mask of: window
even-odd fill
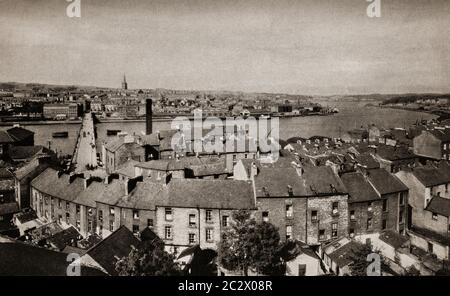
[[[311,220],[312,222],[316,222],[318,219],[318,213],[315,209],[314,211],[311,211]]]
[[[139,219],[139,211],[137,210],[133,210],[133,219]]]
[[[90,219],[88,222],[88,232],[92,232],[93,227],[93,223]]]
[[[152,226],[153,228],[153,219],[147,219],[147,227],[151,228]]]
[[[290,226],[286,226],[286,240],[290,240],[292,237],[292,226],[288,225]]]
[[[212,222],[212,211],[210,210],[206,210],[205,214],[205,218],[206,222]]]
[[[104,211],[100,210],[99,211],[98,217],[99,221],[103,221],[103,212]]]
[[[432,220],[433,220],[437,221],[438,219],[438,215],[436,213],[432,213]]]
[[[332,237],[335,238],[338,236],[338,223],[332,223]]]
[[[66,202],[66,211],[69,211],[70,207],[69,202]]]
[[[404,212],[405,211],[401,210],[399,212],[399,223],[403,223],[404,217]]]
[[[356,211],[352,210],[350,212],[350,219],[351,221],[355,221],[356,220],[355,217],[355,212]]]
[[[80,214],[80,205],[76,205],[76,214]]]
[[[292,218],[293,216],[293,206],[291,205],[286,205],[286,217],[288,218]]]
[[[132,229],[132,230],[134,234],[138,234],[139,232],[139,225],[133,224]]]
[[[61,224],[62,222],[62,215],[59,215],[58,218],[58,223]]]
[[[373,203],[372,202],[368,202],[368,211],[371,212],[373,208],[372,209]]]
[[[170,208],[166,208],[165,211],[165,220],[168,221],[172,221],[173,219],[172,209]]]
[[[189,214],[189,227],[196,227],[196,215],[194,214]]]
[[[189,244],[194,244],[196,241],[196,235],[194,233],[190,233],[189,236]]]
[[[263,212],[262,213],[262,218],[263,222],[269,222],[269,212],[265,211]]]
[[[353,228],[352,227],[349,231],[351,239],[352,238],[353,238],[355,234],[355,233]]]
[[[387,212],[388,206],[388,200],[386,199],[385,198],[382,202],[382,210],[383,212]]]
[[[401,194],[400,192],[399,203],[400,205],[404,205],[405,203],[405,194],[403,191]]]
[[[81,227],[80,222],[80,220],[76,220],[76,227],[80,232]]]
[[[70,214],[68,213],[66,213],[66,223],[69,223],[70,221]]]
[[[388,220],[384,219],[382,221],[382,230],[385,230],[387,227],[387,221]]]
[[[299,264],[298,268],[299,272],[298,271],[298,276],[305,276],[306,274],[306,264]]]
[[[367,229],[372,229],[372,218],[368,218],[367,221]]]
[[[165,239],[169,240],[173,239],[173,235],[172,226],[165,226]]]
[[[319,240],[324,240],[325,238],[325,230],[324,229],[320,229],[319,232]]]
[[[112,233],[114,230],[114,221],[110,221],[109,225],[109,229]]]
[[[228,227],[229,223],[229,216],[224,215],[223,217],[222,215],[222,226],[224,227]]]
[[[61,209],[62,208],[62,204],[61,200],[58,200],[58,208]]]
[[[213,240],[213,229],[209,228],[207,228],[206,231],[206,241],[208,242],[212,242]]]
[[[94,212],[93,208],[88,208],[88,215],[91,216],[92,216]]]
[[[337,202],[333,202],[332,205],[332,214],[334,215],[338,214],[338,207],[339,203]]]
[[[114,207],[111,207],[109,208],[110,216],[114,216],[115,215],[115,211]]]

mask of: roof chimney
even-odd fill
[[[147,99],[146,102],[146,135],[148,135],[152,134],[152,99]]]
[[[293,194],[293,189],[291,185],[287,185],[288,191],[289,196],[292,196]]]
[[[77,175],[73,173],[70,173],[69,178],[69,184],[71,184],[77,177]]]
[[[250,178],[252,179],[256,176],[257,176],[258,173],[258,169],[255,162],[252,162],[251,167],[250,174]]]

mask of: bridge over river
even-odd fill
[[[95,134],[94,127],[94,123],[92,113],[89,112],[84,114],[72,159],[72,165],[75,169],[75,172],[78,173],[84,172],[90,167],[97,167],[97,154]]]

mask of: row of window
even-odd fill
[[[164,229],[164,238],[167,240],[173,240],[174,238],[174,233],[173,226],[167,225],[166,225]],[[205,240],[208,242],[213,242],[214,240],[214,229],[210,228],[206,228],[205,231]],[[189,244],[193,244],[197,242],[197,234],[195,233],[189,233],[188,238],[188,242]]]
[[[337,238],[338,236],[338,224],[339,223],[335,222],[331,224],[332,228],[331,229],[331,237],[333,238]],[[286,228],[286,240],[294,239],[293,238],[293,226],[291,225],[287,225]],[[318,236],[319,241],[321,241],[326,240],[325,229],[319,229]]]

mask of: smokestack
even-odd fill
[[[148,135],[152,134],[152,99],[146,99],[146,135]]]

